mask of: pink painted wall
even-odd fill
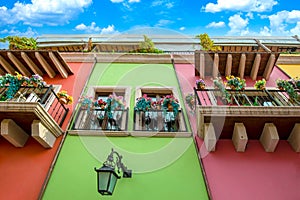
[[[192,126],[196,143],[197,144],[206,175],[212,199],[221,200],[237,200],[270,199],[274,200],[291,199],[293,200],[300,199],[300,154],[293,151],[287,142],[283,140],[280,141],[275,152],[271,153],[265,152],[259,141],[250,140],[245,153],[237,153],[235,150],[231,140],[218,140],[215,152],[209,153],[206,150],[201,139],[196,134],[196,115],[189,113],[190,122]],[[194,66],[189,64],[176,64],[175,68],[178,75],[182,91],[184,95],[190,92],[195,85],[195,81],[200,78],[194,76]],[[279,69],[275,67],[267,84],[267,87],[275,86],[275,80],[280,77],[283,79],[288,77],[282,73]],[[248,87],[253,87],[255,82],[246,77],[246,82]],[[205,81],[211,86],[210,77]]]
[[[31,137],[29,139],[23,148],[16,148],[2,137],[0,137],[0,199],[18,200],[23,199],[37,199],[54,157],[57,151],[59,144],[62,139],[61,135],[56,141],[54,147],[51,149],[46,149],[43,147]],[[92,67],[92,63],[87,63],[83,64],[79,63],[68,63],[75,73],[65,80],[58,75],[53,80],[45,76],[44,79],[49,84],[61,84],[77,101],[87,78]],[[65,129],[70,119],[73,109],[72,105],[69,105],[70,111],[63,125],[63,129]]]

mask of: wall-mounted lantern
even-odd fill
[[[120,179],[121,178],[120,173],[120,169],[122,170],[123,174],[123,178],[131,178],[132,174],[132,170],[128,170],[126,166],[122,163],[122,156],[118,153],[112,149],[112,151],[108,156],[107,160],[104,162],[102,167],[98,169],[95,168],[96,173],[97,171],[97,176],[98,192],[103,195],[112,195],[113,192],[118,179]],[[117,172],[115,171],[115,167],[118,167]],[[113,156],[115,155],[116,157]],[[116,158],[115,160],[113,159]]]

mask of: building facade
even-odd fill
[[[278,41],[278,46],[268,43],[265,37],[257,41],[250,37],[244,45],[233,45],[223,38],[217,38],[219,44],[224,44],[222,52],[202,54],[170,52],[164,54],[150,55],[145,54],[91,53],[75,52],[54,54],[41,52],[24,54],[7,51],[1,52],[1,75],[16,71],[28,76],[39,72],[47,84],[57,87],[54,93],[65,89],[74,99],[73,105],[64,105],[69,110],[62,124],[56,123],[59,134],[50,142],[47,136],[40,135],[38,140],[33,137],[33,120],[23,113],[11,114],[5,116],[5,112],[16,112],[9,109],[16,103],[21,111],[22,102],[0,102],[3,108],[2,117],[0,146],[1,150],[1,198],[8,199],[95,199],[102,198],[123,199],[298,199],[300,195],[298,188],[300,171],[299,156],[300,137],[299,128],[299,101],[293,101],[286,91],[280,91],[275,83],[279,79],[288,80],[299,75],[298,66],[280,65],[280,61],[288,63],[275,48],[287,48]],[[111,197],[101,196],[97,190],[97,175],[94,168],[100,168],[107,158],[112,148],[123,156],[122,160],[127,167],[132,170],[132,178],[120,178]],[[226,76],[233,74],[245,79],[246,85],[243,91],[232,90],[225,86],[225,90],[230,96],[231,103],[225,102],[220,91],[215,89],[214,80],[217,76],[226,83]],[[19,131],[15,127],[22,128],[29,139],[20,148],[15,145],[20,140]],[[147,109],[139,109],[137,101],[146,95],[151,104]],[[180,107],[169,109],[161,103],[174,98]],[[266,78],[266,90],[254,90],[254,83]],[[195,82],[201,78],[206,84],[205,90],[197,89]],[[110,102],[110,108],[101,108],[100,100]],[[51,132],[46,119],[40,119],[47,132]],[[13,120],[17,126],[6,123],[5,118]],[[30,125],[21,125],[27,116]],[[191,105],[187,100],[187,95],[194,98]],[[7,127],[10,136],[2,136],[6,134],[3,127]],[[29,105],[40,105],[40,102],[28,102]],[[110,98],[119,103],[114,107]],[[50,115],[49,120],[55,120],[55,115]],[[294,42],[292,46],[297,46],[297,38]],[[259,48],[252,48],[254,42]],[[15,190],[15,184],[21,189]],[[14,119],[13,115],[22,117]],[[39,62],[32,63],[29,59]]]

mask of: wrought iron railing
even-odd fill
[[[95,108],[87,109],[89,108],[84,108],[80,107],[76,115],[72,128],[72,130],[93,130],[114,131],[126,131],[128,126],[127,124],[128,114],[128,109],[120,110],[115,110],[111,111],[111,115],[108,115],[107,111],[105,109]]]
[[[224,95],[220,90],[216,89],[205,89],[203,90],[194,88],[194,92],[198,105],[207,106],[221,105],[236,106],[300,106],[300,101],[297,99],[290,98],[287,92],[275,89],[268,89],[262,90],[248,89],[240,91],[230,89],[226,90],[229,95]],[[295,91],[299,93],[299,89]]]
[[[183,111],[179,110],[177,116],[175,116],[173,111],[154,110],[150,110],[145,112],[141,111],[135,111],[134,114],[134,130],[137,131],[145,131],[166,132],[186,132],[187,130],[185,120],[183,115]]]
[[[61,127],[69,111],[69,108],[68,108],[63,104],[59,101],[59,99],[56,94],[52,85],[49,86],[43,87],[42,88],[26,86],[21,86],[17,92],[15,94],[13,98],[4,101],[10,101],[23,103],[24,102],[39,102],[51,116],[56,122]],[[6,91],[7,91],[8,87],[2,87],[4,88],[0,88],[0,98],[5,95]]]

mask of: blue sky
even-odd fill
[[[176,0],[85,0],[31,0],[16,1],[8,0],[0,2],[0,37],[4,37],[8,35],[15,35],[31,37],[35,37],[45,34],[121,34],[134,29],[148,27],[158,28],[175,31],[182,34],[195,35],[203,33],[207,33],[212,36],[220,36],[224,35],[237,36],[257,35],[272,36],[283,36],[300,35],[300,5],[298,0]]]

